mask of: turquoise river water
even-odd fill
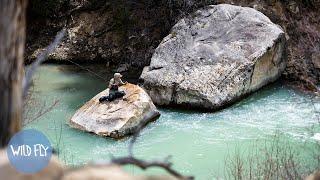
[[[319,123],[316,116],[315,110],[320,108],[320,102],[315,100],[309,95],[303,94],[283,85],[279,82],[264,88],[241,101],[223,110],[212,113],[195,112],[160,108],[161,116],[158,120],[149,124],[141,133],[134,147],[135,156],[145,159],[160,159],[170,155],[175,168],[184,174],[193,175],[198,179],[213,179],[217,177],[223,177],[226,159],[236,148],[244,152],[251,148],[254,143],[270,140],[277,134],[290,143],[298,152],[303,154],[304,159],[311,159],[303,148],[312,145],[317,141],[312,138],[315,132],[320,132]],[[40,130],[48,136],[52,144],[59,152],[59,158],[68,165],[79,165],[96,160],[108,160],[113,156],[122,156],[127,155],[127,149],[129,138],[118,140],[100,137],[73,129],[68,126],[68,120],[84,103],[106,87],[105,83],[85,71],[70,65],[43,65],[39,70],[34,79],[33,96],[33,103],[28,107],[32,113],[51,105],[54,101],[59,100],[58,104],[49,112],[27,125],[26,128],[35,128]],[[143,172],[139,169],[129,166],[125,169],[131,173],[138,174],[144,173],[151,174],[166,173],[162,170],[154,169]],[[94,71],[100,74],[106,74],[106,79],[110,77],[110,73],[100,69]],[[132,81],[140,75],[133,72],[128,80]]]

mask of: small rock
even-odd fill
[[[100,46],[98,49],[98,53],[101,54],[103,53],[103,50]]]
[[[312,63],[314,64],[315,68],[320,69],[320,52],[314,52],[312,55]]]
[[[117,72],[121,72],[119,73],[123,72],[128,71],[130,67],[130,65],[128,64],[120,64],[119,67],[114,71]]]

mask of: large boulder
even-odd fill
[[[286,65],[285,54],[285,45],[286,39],[283,30],[277,25],[271,22],[268,17],[254,9],[246,7],[242,7],[224,4],[209,6],[200,10],[181,20],[173,27],[170,34],[164,38],[153,54],[150,66],[145,67],[141,75],[141,79],[144,83],[144,87],[156,104],[163,105],[182,105],[196,108],[217,109],[231,103],[247,94],[257,90],[263,86],[275,80],[280,76]]]
[[[99,98],[103,96],[108,95],[109,89],[103,91],[94,97],[80,108],[73,116],[70,120],[70,126],[82,130],[89,132],[92,132],[98,135],[111,137],[116,138],[120,138],[133,133],[136,129],[138,127],[158,118],[160,114],[151,100],[147,93],[141,88],[139,86],[127,83],[119,88],[127,93],[123,98],[114,100],[115,101],[109,102],[99,103]]]

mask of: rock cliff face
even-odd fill
[[[69,60],[91,62],[102,62],[106,64],[127,67],[121,69],[140,68],[149,65],[152,54],[163,38],[168,35],[169,31],[176,22],[183,17],[199,8],[210,4],[227,3],[254,8],[260,11],[270,18],[272,22],[281,25],[285,32],[288,42],[288,64],[284,74],[286,78],[292,82],[305,83],[309,89],[314,90],[314,85],[319,83],[320,77],[319,55],[320,49],[320,1],[312,0],[301,1],[297,0],[290,1],[256,0],[203,0],[199,1],[195,0],[156,0],[130,1],[118,0],[120,1],[108,0],[50,0],[46,1],[36,0],[30,0],[27,37],[26,58],[28,63],[45,47],[50,43],[54,36],[62,27],[66,27],[68,31],[68,35],[56,52],[50,56],[50,60],[66,62],[64,61]]]
[[[99,98],[108,94],[108,89],[98,94],[79,109],[70,120],[70,125],[75,128],[89,132],[92,132],[98,135],[111,137],[116,138],[120,138],[133,133],[136,129],[138,127],[158,118],[160,115],[159,111],[156,108],[148,95],[143,89],[136,85],[131,84],[127,84],[120,87],[119,89],[124,91],[127,93],[123,98],[114,100],[115,101],[109,102],[99,103]]]
[[[28,28],[27,51],[27,60],[32,61],[46,45],[50,43],[56,32],[66,26],[68,35],[55,52],[50,55],[49,59],[55,61],[64,62],[67,60],[71,60],[87,62],[102,62],[112,65],[117,65],[121,64],[128,65],[132,68],[136,67],[141,68],[149,64],[151,55],[162,39],[166,36],[178,17],[182,15],[179,8],[185,7],[183,14],[187,13],[201,5],[194,2],[190,4],[181,3],[175,0],[170,3],[165,0],[149,0],[139,1],[113,0],[60,0],[56,1],[52,0],[45,1],[35,0],[30,1]]]
[[[179,21],[172,29],[170,35],[164,38],[156,50],[151,60],[150,66],[144,68],[141,77],[144,83],[144,87],[147,91],[155,103],[161,105],[175,104],[210,109],[218,109],[259,88],[277,79],[285,68],[286,63],[285,54],[285,35],[281,28],[270,21],[268,17],[257,11],[251,8],[242,7],[224,4],[214,6],[210,6],[199,10],[195,13]]]

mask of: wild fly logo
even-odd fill
[[[7,154],[10,162],[12,166],[16,168],[19,172],[31,174],[29,173],[35,173],[41,170],[47,166],[51,158],[52,154],[52,148],[50,143],[46,136],[42,132],[32,129],[27,129],[29,130],[24,130],[14,135],[11,139],[7,148]]]
[[[16,148],[13,147],[13,145],[10,145],[11,150],[14,156],[32,156],[32,155],[36,157],[39,156],[47,156],[47,150],[50,148],[47,146],[45,146],[41,144],[35,144],[33,147],[33,148],[28,145],[23,145],[19,146]]]

